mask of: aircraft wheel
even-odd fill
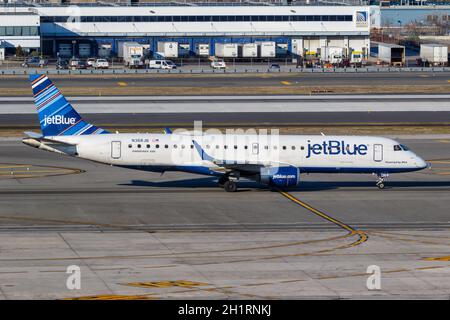
[[[218,182],[219,186],[223,187],[226,182],[229,181],[228,177],[226,176],[221,176],[218,180]]]
[[[384,189],[385,187],[384,183],[382,182],[378,184],[377,183],[377,187],[380,189]]]
[[[236,192],[237,190],[237,186],[235,182],[231,181],[226,181],[224,184],[224,188],[226,192]]]

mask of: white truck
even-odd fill
[[[341,64],[344,58],[344,49],[343,47],[331,46],[324,46],[322,47],[321,48],[321,61],[329,63],[333,65],[337,65]]]
[[[273,41],[265,41],[261,42],[257,42],[258,48],[257,47],[259,57],[264,58],[275,57],[276,55],[276,43]]]
[[[384,43],[379,43],[378,46],[378,59],[383,62],[393,66],[397,66],[401,67],[404,66],[406,61],[405,56],[405,47],[400,45]]]
[[[161,57],[168,58],[177,58],[179,54],[178,51],[178,42],[158,42],[157,47],[157,51]]]
[[[216,43],[215,46],[215,56],[223,58],[228,57],[226,58],[237,57],[238,55],[238,44],[236,43]]]
[[[363,62],[363,52],[361,51],[355,50],[351,52],[350,59],[350,65],[353,66],[357,67],[362,66]]]
[[[258,45],[255,43],[246,43],[242,45],[242,57],[251,58],[257,57],[258,55]]]
[[[122,50],[124,65],[129,68],[141,68],[144,66],[143,57],[144,56],[143,52],[144,50],[142,45],[136,42],[124,42],[122,46]]]
[[[437,44],[421,44],[420,49],[420,57],[423,62],[427,62],[429,65],[436,66],[446,66],[448,62],[448,49],[447,45]]]

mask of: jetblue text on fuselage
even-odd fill
[[[76,120],[76,118],[67,118],[61,115],[55,115],[53,116],[44,118],[44,125],[46,126],[52,124],[57,124],[55,125],[64,124],[75,124]]]
[[[307,154],[306,158],[309,158],[314,155],[367,155],[368,146],[364,144],[354,144],[352,145],[344,142],[346,141],[330,140],[328,141],[323,141],[322,143],[308,144],[307,149]]]

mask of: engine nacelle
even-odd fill
[[[295,186],[299,184],[300,180],[300,170],[295,167],[265,167],[260,169],[260,182],[269,185],[280,187],[286,187]]]

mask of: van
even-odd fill
[[[151,69],[176,69],[176,64],[174,63],[170,60],[150,60],[148,66]]]

